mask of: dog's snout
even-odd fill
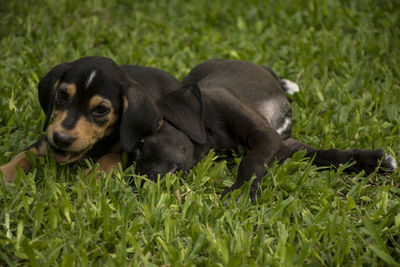
[[[53,140],[55,145],[60,148],[66,148],[70,146],[73,142],[75,139],[75,138],[67,134],[58,132],[54,132],[53,136]]]

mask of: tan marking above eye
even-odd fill
[[[93,109],[99,105],[100,104],[105,104],[107,107],[112,108],[112,106],[111,101],[99,95],[95,95],[90,99],[89,104],[89,109]]]
[[[59,87],[59,90],[64,90],[69,96],[69,98],[73,98],[76,93],[77,89],[76,85],[74,83],[68,84],[70,83],[61,83]]]

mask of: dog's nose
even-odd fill
[[[53,137],[54,144],[59,148],[61,148],[61,149],[69,147],[73,142],[75,139],[75,138],[67,134],[62,133],[58,132],[54,132]]]

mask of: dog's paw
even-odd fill
[[[232,196],[232,193],[229,188],[223,192],[220,199],[225,201],[223,203],[225,206],[229,204],[227,203],[232,203],[232,198],[235,198],[235,196]],[[237,206],[243,195],[242,193],[239,193],[236,197],[235,202]],[[249,197],[249,201],[252,202],[251,197]]]
[[[250,186],[249,194],[243,193],[243,191],[237,195],[233,192],[237,189],[242,188],[243,190],[243,185],[242,187],[235,184],[233,185],[229,188],[225,189],[221,196],[221,200],[225,198],[224,205],[227,205],[228,200],[230,203],[232,200],[232,196],[235,200],[237,205],[238,204],[243,195],[248,195],[249,199],[250,202],[254,202],[260,197],[261,193],[259,186],[259,182],[255,181]]]
[[[220,198],[220,199],[225,201],[223,203],[225,206],[229,204],[228,203],[232,202],[232,194],[235,190],[239,188],[240,187],[231,186],[233,187],[227,188],[225,189]],[[236,203],[237,205],[241,197],[241,192],[240,194],[236,196]]]
[[[383,168],[390,172],[395,172],[393,171],[397,170],[398,166],[396,159],[392,155],[388,154],[387,153],[381,163],[381,168]]]
[[[17,173],[15,169],[16,166],[12,164],[7,164],[5,165],[0,167],[0,169],[3,175],[4,180],[8,183],[11,182],[15,182],[17,175]]]
[[[354,159],[356,160],[356,164],[354,166],[355,170],[359,172],[359,171],[364,170],[367,174],[371,173],[375,171],[377,167],[379,167],[378,172],[381,173],[391,173],[397,169],[397,163],[395,159],[392,155],[383,153],[383,150],[368,150],[354,149]]]

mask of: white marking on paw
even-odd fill
[[[386,154],[383,160],[383,163],[386,165],[390,166],[390,167],[393,171],[397,169],[398,166],[396,160],[392,155],[388,154]]]
[[[283,87],[285,92],[291,95],[295,94],[295,93],[299,92],[299,86],[295,83],[291,81],[286,79],[279,80],[282,87]]]
[[[277,129],[276,131],[281,135],[290,127],[291,127],[291,118],[287,117],[286,117],[282,126]]]
[[[85,83],[85,89],[87,89],[93,81],[97,73],[97,70],[93,70],[89,75]]]

